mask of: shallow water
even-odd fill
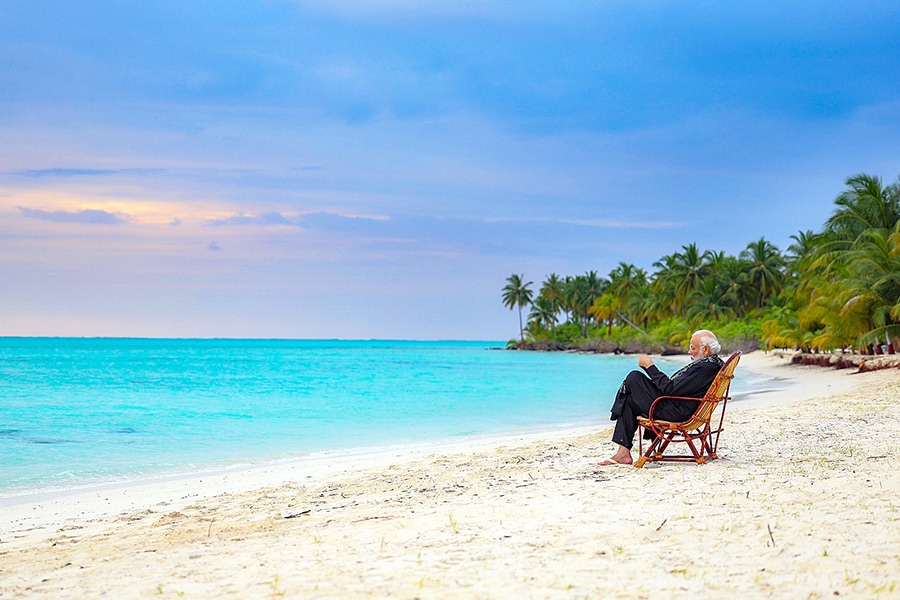
[[[232,340],[54,339],[7,338],[0,340],[0,474],[0,492],[68,485],[230,463],[271,459],[317,451],[355,448],[588,422],[601,418],[601,405],[629,366],[617,357],[607,357],[498,351],[499,343]]]
[[[0,338],[0,494],[6,495],[183,472],[195,469],[286,458],[321,451],[335,451],[590,424],[608,426],[608,407],[623,376],[635,366],[635,358],[623,356],[501,351],[501,343],[477,342],[95,339],[45,338]],[[659,364],[670,373],[680,363]]]

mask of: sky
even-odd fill
[[[0,0],[0,336],[83,336],[506,340],[518,336],[518,317],[500,301],[507,276],[521,273],[536,291],[548,275],[607,274],[622,261],[653,272],[653,262],[690,244],[735,255],[762,236],[784,251],[798,232],[821,229],[848,177],[864,172],[894,183],[900,174],[900,3],[892,1],[615,1],[321,0],[174,2]]]

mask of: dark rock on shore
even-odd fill
[[[879,356],[852,354],[828,354],[796,353],[792,359],[793,364],[817,366],[839,369],[852,368],[856,369],[860,372],[864,372],[894,368],[900,368],[900,355],[883,355]]]
[[[606,340],[596,340],[581,344],[562,342],[536,341],[512,343],[507,347],[511,349],[534,351],[549,351],[612,354],[649,354],[680,355],[687,354],[683,349],[676,347],[670,347],[662,350],[658,347],[648,344],[636,342],[629,342],[622,346]]]

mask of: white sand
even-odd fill
[[[788,359],[756,352],[744,357],[739,367],[778,376],[788,387],[730,404],[718,459],[706,465],[665,463],[633,468],[596,468],[595,462],[612,453],[611,428],[572,430],[437,446],[397,449],[369,455],[313,459],[223,473],[0,503],[0,597],[264,597],[545,598],[668,597],[690,594],[706,597],[900,597],[900,479],[897,475],[900,422],[900,370],[860,373],[788,365]]]

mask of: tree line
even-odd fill
[[[509,346],[552,345],[642,350],[655,347],[669,348],[681,346],[696,328],[709,328],[717,332],[728,347],[791,348],[806,351],[900,352],[900,179],[886,186],[879,177],[861,174],[846,179],[846,188],[834,199],[835,210],[819,231],[801,231],[791,237],[792,242],[784,252],[762,236],[735,256],[689,244],[653,263],[651,272],[622,261],[605,278],[594,271],[571,277],[550,273],[537,289],[519,273],[509,276],[502,291],[502,304],[519,313],[519,336]]]

